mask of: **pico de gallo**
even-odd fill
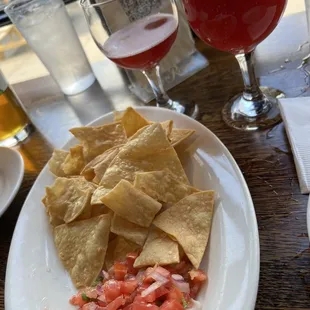
[[[199,304],[195,299],[203,283],[207,281],[207,276],[203,271],[194,269],[188,260],[184,260],[177,264],[163,267],[157,266],[141,269],[135,269],[133,266],[138,253],[128,253],[124,262],[115,262],[113,266],[107,272],[103,270],[93,286],[81,290],[70,299],[70,303],[75,306],[80,310],[166,310],[201,309]]]

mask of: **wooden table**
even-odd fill
[[[221,119],[221,109],[226,101],[242,89],[241,75],[237,63],[231,55],[216,51],[199,44],[199,49],[207,56],[210,62],[210,66],[186,81],[169,92],[173,98],[196,101],[199,106],[201,113],[199,121],[213,131],[223,142],[227,146],[239,165],[247,182],[254,201],[260,233],[261,265],[260,282],[256,309],[310,309],[310,253],[308,249],[309,244],[306,226],[306,208],[308,196],[300,194],[299,187],[292,155],[283,124],[276,126],[273,130],[258,132],[240,132],[227,127]],[[35,131],[30,138],[19,147],[25,161],[25,176],[20,190],[9,209],[0,220],[0,309],[4,309],[4,283],[6,266],[10,243],[18,215],[29,190],[39,173],[50,157],[53,147],[49,142],[39,131]],[[45,83],[36,84],[36,92],[40,91],[40,84],[43,88]],[[35,92],[28,89],[27,93],[30,98]],[[16,92],[21,91],[22,85],[17,85]]]

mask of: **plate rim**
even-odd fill
[[[248,298],[252,309],[255,308],[259,284],[260,268],[260,246],[259,233],[257,219],[252,197],[247,184],[238,164],[226,146],[209,128],[198,121],[186,115],[178,113],[168,109],[156,107],[141,106],[133,107],[136,111],[151,110],[156,111],[160,110],[167,113],[177,114],[181,118],[196,122],[200,128],[207,131],[216,141],[222,148],[224,153],[234,166],[235,171],[242,182],[242,187],[245,191],[245,195],[250,208],[248,208],[251,216],[249,218],[251,221],[251,226],[253,230],[254,237],[250,241],[252,245],[251,250],[255,250],[251,254],[253,257],[252,262],[254,269],[255,279],[252,279],[253,286],[248,295]],[[19,224],[24,207],[35,189],[37,183],[44,173],[47,168],[48,162],[47,162],[40,172],[27,195],[20,212],[15,226],[10,245],[7,261],[5,280],[4,301],[5,308],[9,307],[10,301],[7,296],[8,276],[11,272],[13,262],[12,253],[12,246],[16,243],[15,239],[17,234],[16,231]],[[114,111],[112,111],[98,117],[85,125],[81,125],[86,127],[90,126],[104,118],[111,116]],[[75,138],[73,137],[68,139],[61,148],[65,148]],[[121,113],[125,109],[119,110]]]
[[[23,180],[24,174],[24,161],[21,154],[16,150],[11,148],[7,147],[0,146],[0,153],[2,149],[4,149],[14,155],[18,162],[18,176],[16,180],[16,183],[14,183],[14,187],[11,191],[8,199],[5,203],[3,208],[0,209],[0,218],[7,211],[11,204],[13,200],[17,194]]]

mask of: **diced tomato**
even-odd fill
[[[197,270],[194,269],[190,271],[189,272],[190,277],[193,282],[205,282],[207,279],[207,275],[201,270],[197,269]]]
[[[132,267],[136,259],[139,255],[139,254],[135,252],[130,252],[132,253],[128,253],[126,256],[126,261],[128,265],[132,265]]]
[[[108,304],[104,301],[98,300],[95,302],[99,305],[97,306],[106,307],[107,305]],[[105,307],[104,309],[106,309]]]
[[[142,293],[142,291],[143,291],[149,287],[150,285],[151,284],[144,283],[137,288],[137,293]]]
[[[182,275],[185,279],[188,279],[188,271],[192,269],[192,265],[188,262],[183,260],[179,263],[175,265],[171,268],[169,268],[169,271],[173,274],[178,274]]]
[[[201,288],[202,284],[201,282],[199,283],[194,283],[190,288],[190,296],[194,299],[196,298]]]
[[[128,267],[123,263],[117,262],[115,263],[114,264],[114,278],[119,281],[124,280],[124,278],[127,273]]]
[[[163,296],[169,293],[169,292],[168,288],[167,290],[163,285],[152,292],[147,295],[148,296],[142,297],[141,295],[137,295],[135,299],[135,301],[150,303],[152,303],[156,301],[156,300],[162,296]]]
[[[156,291],[156,299],[157,299],[163,296],[168,294],[169,292],[169,290],[163,286],[159,287],[158,289],[156,289],[155,293]]]
[[[97,288],[87,288],[89,289],[85,289],[84,292],[87,297],[91,299],[96,299],[98,295],[98,293],[96,289]]]
[[[96,288],[92,287],[86,288],[70,299],[70,303],[75,306],[79,307],[79,310],[184,310],[184,303],[191,304],[191,300],[196,297],[202,285],[207,279],[206,274],[201,270],[195,270],[187,258],[183,260],[178,264],[165,267],[157,266],[139,270],[132,267],[139,253],[129,253],[124,262],[115,262],[113,266],[108,270],[109,275],[104,271],[104,279]],[[186,290],[175,282],[179,279],[183,281],[183,276],[187,288],[190,287],[190,291]],[[144,296],[146,292],[148,295]]]
[[[131,294],[136,289],[138,285],[138,281],[135,279],[129,279],[122,282],[121,283],[121,293],[124,294]]]
[[[140,300],[143,302],[147,303],[151,303],[155,301],[156,299],[156,291],[153,291],[144,297],[138,295],[135,300],[139,297],[139,301]]]
[[[128,268],[128,273],[136,275],[138,271],[138,269],[135,269],[133,266],[135,261],[139,254],[134,252],[132,253],[128,253],[126,257],[126,261]]]
[[[148,267],[145,271],[144,275],[144,279],[143,282],[146,283],[152,283],[156,281],[151,277],[151,275],[154,270],[154,268],[150,267]]]
[[[197,269],[198,270],[191,270],[189,273],[191,279],[190,284],[190,296],[193,298],[195,298],[198,294],[202,285],[206,280],[207,282],[207,277],[205,273],[201,270]]]
[[[118,309],[125,304],[125,301],[123,296],[122,295],[118,297],[115,300],[108,304],[108,307],[107,305],[106,310],[116,310]]]
[[[156,281],[153,276],[154,274],[155,273],[156,273],[165,278],[169,278],[170,276],[170,271],[160,266],[158,266],[153,268],[151,267],[147,268],[145,272],[145,276],[143,282],[146,283],[152,283]]]
[[[81,293],[76,294],[78,295],[71,296],[73,297],[68,301],[73,305],[81,307],[85,304],[86,304],[86,301],[83,300]]]
[[[148,303],[135,302],[132,304],[132,308],[129,309],[131,310],[159,310],[159,307],[155,305]]]
[[[106,310],[106,308],[105,307],[101,307],[96,304],[97,303],[91,302],[86,304],[80,309],[83,310]]]
[[[162,275],[163,277],[168,278],[170,276],[170,272],[166,269],[160,266],[156,267],[154,271]]]
[[[103,286],[103,289],[107,304],[111,302],[119,296],[121,295],[121,286],[119,281],[114,280],[110,279],[112,280],[108,280]]]
[[[180,303],[182,303],[182,301],[183,297],[184,297],[182,292],[177,288],[176,287],[172,287],[168,294],[167,295],[167,300],[175,300]]]
[[[160,307],[159,309],[162,310],[184,310],[184,308],[178,301],[174,300],[166,300]]]
[[[134,291],[132,294],[128,295],[124,295],[125,301],[125,305],[127,305],[132,304],[132,303],[137,295],[137,291]]]

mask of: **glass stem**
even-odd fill
[[[167,108],[171,108],[172,106],[172,102],[171,100],[164,89],[160,74],[160,69],[159,65],[156,66],[150,69],[144,70],[141,72],[144,74],[148,81],[152,89],[156,99],[157,105],[159,107]]]
[[[263,101],[264,96],[259,87],[256,77],[254,67],[254,63],[253,59],[254,51],[244,54],[239,54],[235,56],[239,64],[241,70],[245,88],[244,87],[243,95],[244,99],[248,101]]]

